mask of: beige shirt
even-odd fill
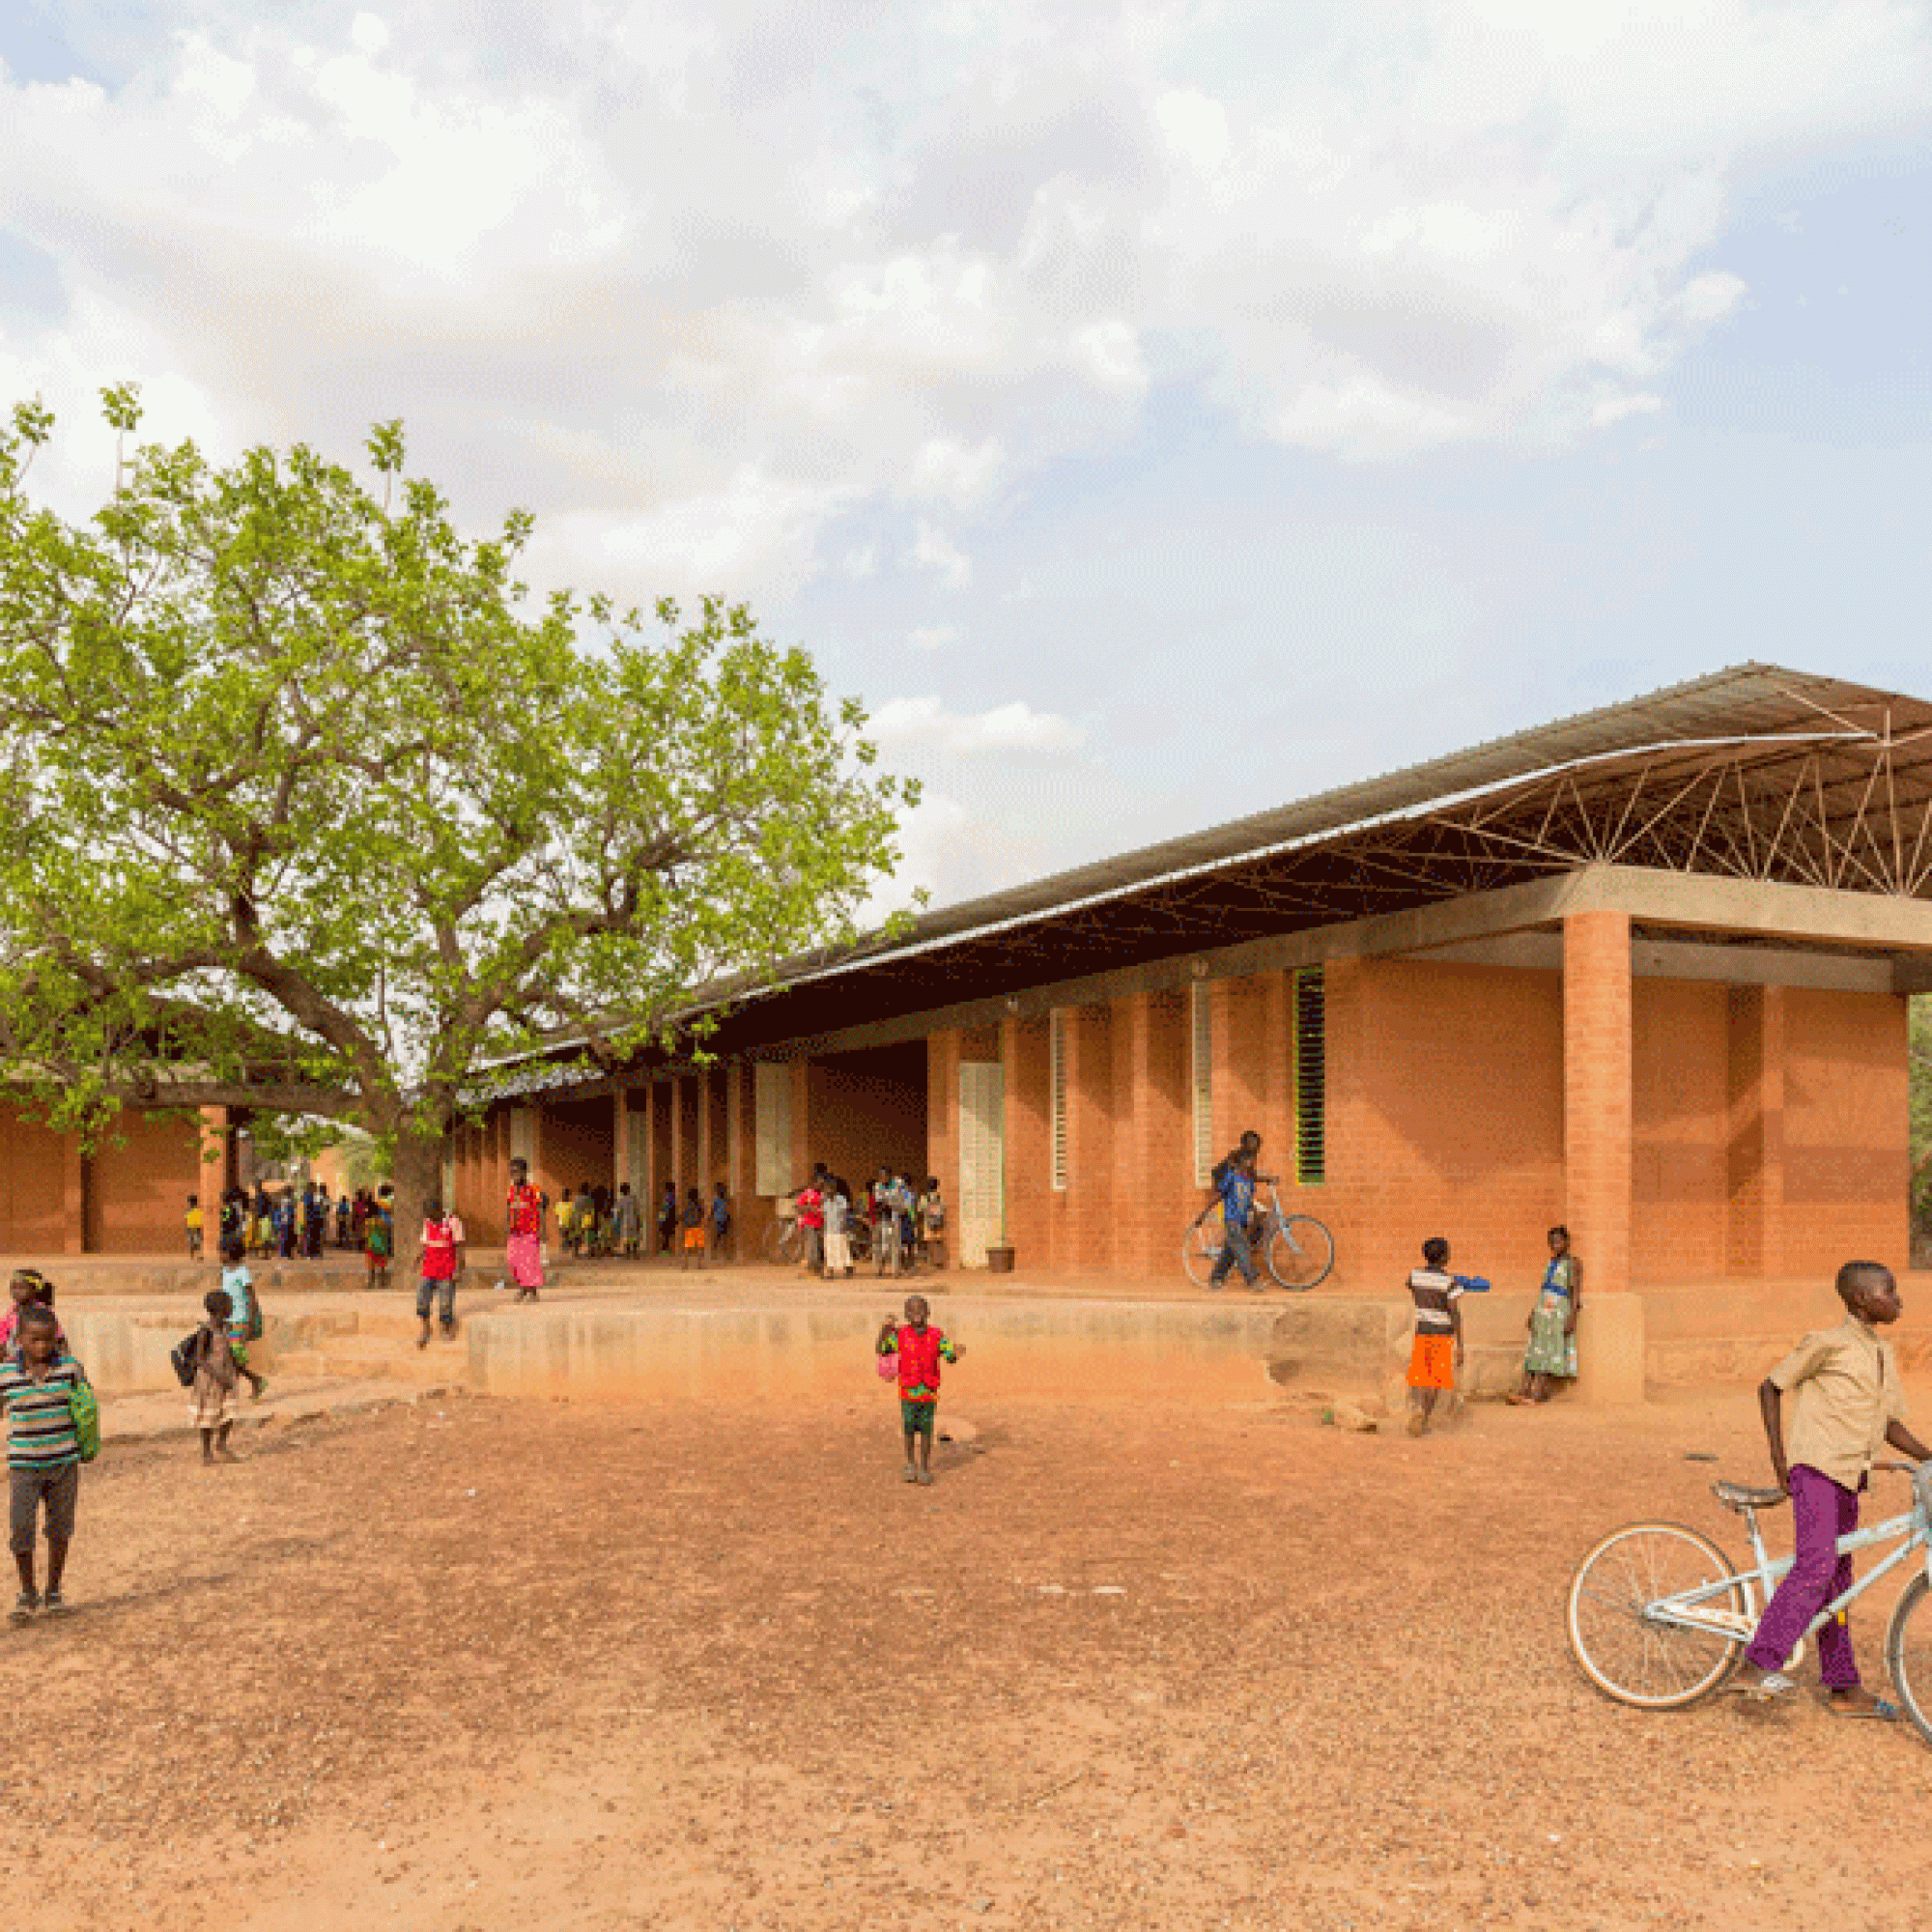
[[[1857,1490],[1863,1481],[1891,1423],[1906,1414],[1893,1351],[1868,1324],[1850,1315],[1838,1327],[1807,1335],[1770,1374],[1769,1380],[1794,1398],[1784,1429],[1788,1464],[1811,1466],[1847,1490]]]

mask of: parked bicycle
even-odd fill
[[[773,1264],[797,1266],[803,1262],[803,1234],[795,1217],[774,1220],[766,1233],[764,1243],[765,1258]],[[848,1224],[847,1235],[855,1268],[871,1259],[873,1232],[870,1224],[855,1215]]]
[[[1247,1231],[1252,1259],[1283,1289],[1298,1293],[1314,1288],[1326,1278],[1334,1265],[1334,1239],[1326,1227],[1311,1215],[1284,1211],[1276,1186],[1265,1182],[1265,1201],[1257,1190],[1257,1210]],[[1203,1210],[1188,1227],[1183,1242],[1183,1265],[1196,1287],[1206,1288],[1225,1244],[1224,1211],[1218,1200]]]
[[[1718,1690],[1740,1666],[1767,1602],[1794,1559],[1769,1559],[1757,1513],[1788,1501],[1785,1491],[1719,1481],[1711,1487],[1720,1504],[1742,1517],[1756,1559],[1754,1568],[1740,1575],[1718,1545],[1696,1530],[1664,1521],[1635,1523],[1607,1535],[1582,1561],[1570,1589],[1566,1620],[1572,1653],[1592,1685],[1615,1700],[1646,1710],[1681,1709]],[[1932,1612],[1924,1608],[1932,1590],[1923,1563],[1899,1597],[1886,1638],[1886,1661],[1903,1710],[1927,1743],[1932,1743]],[[1807,1638],[1896,1567],[1927,1547],[1932,1530],[1932,1464],[1883,1463],[1874,1469],[1911,1475],[1915,1498],[1910,1511],[1838,1539],[1840,1554],[1896,1543],[1889,1554],[1820,1611],[1804,1633]],[[1803,1637],[1784,1668],[1794,1668],[1804,1651]]]

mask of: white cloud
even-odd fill
[[[70,313],[0,341],[0,375],[43,370],[64,408],[125,374],[200,400],[202,434],[310,438],[347,455],[370,419],[408,413],[425,461],[491,506],[528,500],[551,525],[557,567],[743,569],[766,595],[868,554],[820,546],[848,508],[946,516],[920,526],[913,559],[955,589],[970,582],[972,536],[1055,464],[1123,447],[1155,383],[1189,384],[1259,438],[1350,457],[1402,458],[1444,444],[1562,445],[1626,415],[1741,304],[1744,283],[1713,261],[1740,178],[1867,136],[1924,128],[1932,97],[1932,39],[1922,4],[1672,0],[1527,8],[1497,0],[1404,0],[1346,10],[1231,0],[1207,8],[828,2],[809,19],[778,1],[630,0],[508,15],[430,0],[385,14],[204,0],[194,33],[156,28],[149,60],[120,88],[0,80],[0,227],[56,259]]]
[[[907,639],[912,647],[923,651],[933,652],[949,648],[960,640],[963,635],[958,627],[950,624],[916,628]]]
[[[946,534],[922,519],[917,526],[911,555],[916,566],[934,572],[952,588],[962,589],[972,581],[972,565],[970,560]]]
[[[867,726],[868,734],[884,748],[927,747],[954,754],[1011,752],[1068,752],[1080,749],[1087,742],[1084,728],[1056,714],[1037,712],[1019,699],[982,713],[965,714],[948,711],[936,696],[891,699],[879,707]]]

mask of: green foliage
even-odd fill
[[[643,613],[562,593],[536,607],[516,573],[534,526],[521,511],[481,542],[463,537],[434,486],[407,475],[401,424],[377,426],[367,443],[384,499],[307,447],[252,449],[224,469],[188,443],[124,450],[112,497],[85,524],[68,524],[28,495],[25,469],[54,422],[29,403],[0,437],[0,1052],[9,1077],[59,1122],[90,1130],[126,1098],[353,1122],[384,1143],[440,1135],[482,1062],[571,1034],[600,1065],[664,1036],[693,987],[733,975],[758,976],[802,948],[849,943],[873,885],[896,864],[896,821],[912,788],[876,771],[858,706],[830,699],[808,654],[766,639],[746,609],[718,600]],[[105,392],[107,422],[125,440],[140,422],[134,390]]]

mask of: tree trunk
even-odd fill
[[[414,1131],[406,1125],[397,1129],[394,1142],[395,1229],[394,1282],[399,1286],[412,1289],[420,1275],[421,1238],[426,1202],[440,1197],[445,1138]],[[452,1203],[441,1204],[447,1211]]]

